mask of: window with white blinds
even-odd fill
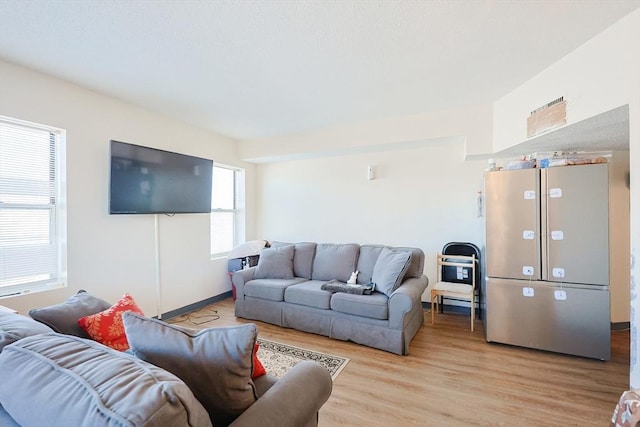
[[[212,178],[212,193],[211,230],[211,257],[219,257],[224,256],[240,242],[244,240],[244,171],[233,167],[214,164]]]
[[[66,286],[66,257],[65,166],[64,131],[57,129],[0,116],[0,298],[46,290]]]

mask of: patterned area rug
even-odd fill
[[[258,353],[258,357],[264,366],[268,374],[272,375],[279,378],[283,377],[287,371],[303,360],[312,360],[324,366],[330,372],[333,382],[350,360],[347,358],[318,352],[260,338],[257,339],[260,345]]]

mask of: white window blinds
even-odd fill
[[[0,298],[64,286],[66,281],[66,217],[62,208],[65,204],[64,177],[64,131],[24,122],[0,116]]]

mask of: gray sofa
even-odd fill
[[[235,272],[232,276],[232,282],[236,292],[235,313],[237,317],[261,321],[285,327],[327,336],[335,339],[351,341],[371,347],[402,355],[408,354],[411,341],[424,321],[421,297],[428,284],[428,278],[423,273],[425,256],[421,249],[390,247],[380,245],[295,243],[273,242],[271,247],[262,251],[257,266]],[[345,287],[344,292],[334,292],[323,289],[327,283],[346,282],[358,271],[356,283],[364,287],[375,283],[375,291],[369,295],[350,293],[352,288]]]
[[[234,427],[265,426],[317,426],[318,412],[331,393],[332,383],[328,371],[316,362],[303,362],[294,367],[280,380],[267,374],[251,381],[252,350],[257,332],[254,324],[225,328],[212,328],[201,331],[191,331],[131,313],[124,313],[123,319],[131,347],[131,353],[120,352],[88,339],[56,332],[48,326],[22,315],[0,311],[0,427],[75,426],[216,426],[229,425]]]

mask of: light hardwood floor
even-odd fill
[[[412,342],[409,356],[400,356],[348,342],[344,342],[255,321],[261,337],[305,348],[347,357],[352,359],[335,381],[331,397],[320,411],[320,426],[453,426],[461,425],[508,426],[607,426],[620,394],[628,388],[629,370],[629,331],[612,332],[612,361],[605,362],[485,342],[481,321],[474,332],[469,331],[469,316],[454,314],[438,314],[435,326],[430,324],[430,315],[425,310],[425,323]],[[234,317],[233,300],[230,298],[210,306],[221,317],[211,324],[223,326],[250,322]]]

